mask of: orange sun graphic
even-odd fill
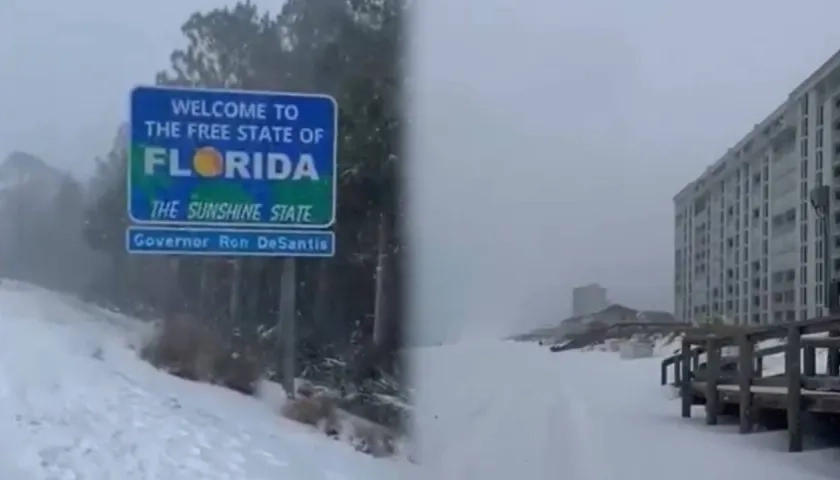
[[[212,147],[203,147],[196,150],[192,160],[193,168],[196,173],[202,177],[217,177],[223,174],[223,161],[221,153],[216,149]]]

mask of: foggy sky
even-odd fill
[[[192,13],[232,3],[221,0],[158,0],[132,1],[80,0],[72,2],[59,2],[44,0],[3,0],[0,4],[0,57],[3,63],[0,78],[0,159],[13,149],[30,152],[57,166],[84,175],[93,170],[93,157],[105,155],[110,148],[118,125],[128,119],[128,91],[137,84],[153,83],[156,72],[168,68],[171,50],[187,44],[179,29]],[[253,3],[272,7],[277,3],[262,0]]]
[[[414,198],[412,247],[421,254],[415,265],[416,321],[425,339],[453,338],[465,331],[499,333],[567,316],[572,286],[597,280],[609,289],[611,299],[638,308],[672,309],[672,196],[784,100],[789,92],[840,47],[840,1],[818,0],[800,3],[777,0],[678,2],[671,0],[592,0],[585,2],[538,0],[423,0],[414,33],[412,172]],[[221,0],[148,0],[144,2],[6,0],[0,4],[0,156],[16,148],[83,175],[91,170],[93,157],[107,153],[117,125],[127,118],[127,91],[135,84],[152,82],[155,72],[167,66],[171,50],[186,43],[178,29],[191,12],[228,3]],[[258,2],[275,8],[280,2]]]
[[[417,335],[426,340],[454,339],[465,333],[500,335],[569,316],[572,286],[596,281],[608,288],[610,299],[632,307],[673,310],[673,196],[786,99],[790,91],[840,47],[840,1],[816,0],[800,4],[777,0],[682,2],[659,0],[570,2],[566,1],[427,0],[415,26],[416,126],[413,139],[414,245],[421,254],[414,266],[417,275]]]

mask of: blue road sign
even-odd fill
[[[130,140],[128,178],[128,214],[133,223],[149,225],[173,225],[197,227],[306,228],[327,228],[333,224],[336,212],[337,142],[338,109],[334,99],[326,95],[153,87],[136,87],[131,93]]]
[[[129,253],[140,254],[176,254],[240,256],[326,257],[332,257],[335,253],[335,240],[334,233],[330,231],[300,230],[280,230],[268,229],[260,230],[238,229],[190,228],[156,227],[151,226],[130,226],[126,233],[126,246]]]

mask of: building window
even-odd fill
[[[815,154],[816,158],[816,168],[818,169],[822,169],[823,167],[823,154],[822,150],[818,150]],[[821,139],[823,138],[820,136],[818,141],[818,145],[822,143]]]
[[[808,178],[808,163],[807,159],[803,159],[801,162],[801,177],[803,180]]]
[[[818,126],[822,126],[824,123],[824,105],[820,105],[817,110],[816,123]]]
[[[801,156],[804,158],[808,156],[808,144],[807,139],[803,139],[800,143],[801,151]]]

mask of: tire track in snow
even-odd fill
[[[552,417],[556,419],[553,423],[564,429],[566,433],[565,443],[571,447],[572,457],[571,467],[576,474],[571,477],[580,480],[612,480],[617,478],[607,455],[606,445],[602,437],[602,430],[597,416],[593,415],[586,403],[586,397],[582,397],[580,392],[574,391],[562,382],[558,382],[558,393],[559,401],[554,405]]]
[[[557,364],[531,352],[521,351],[519,374],[504,377],[507,383],[499,389],[499,375],[483,375],[479,372],[462,372],[474,380],[468,387],[453,394],[452,402],[459,404],[460,418],[448,418],[447,422],[455,423],[457,435],[450,435],[440,457],[438,478],[442,480],[460,480],[466,478],[481,478],[487,480],[526,478],[530,480],[546,480],[569,476],[577,480],[612,480],[616,477],[607,460],[598,419],[589,409],[584,398],[574,390],[574,372],[559,372]]]
[[[494,435],[499,412],[509,411],[510,400],[508,395],[493,395],[488,392],[493,397],[487,398],[472,409],[473,415],[468,417],[470,421],[460,426],[460,436],[450,440],[446,454],[441,460],[440,466],[441,470],[439,478],[443,480],[458,480],[466,478],[487,478],[485,471],[488,463],[493,464],[492,460],[488,462],[489,450],[493,450],[493,442],[498,441],[498,437]]]

